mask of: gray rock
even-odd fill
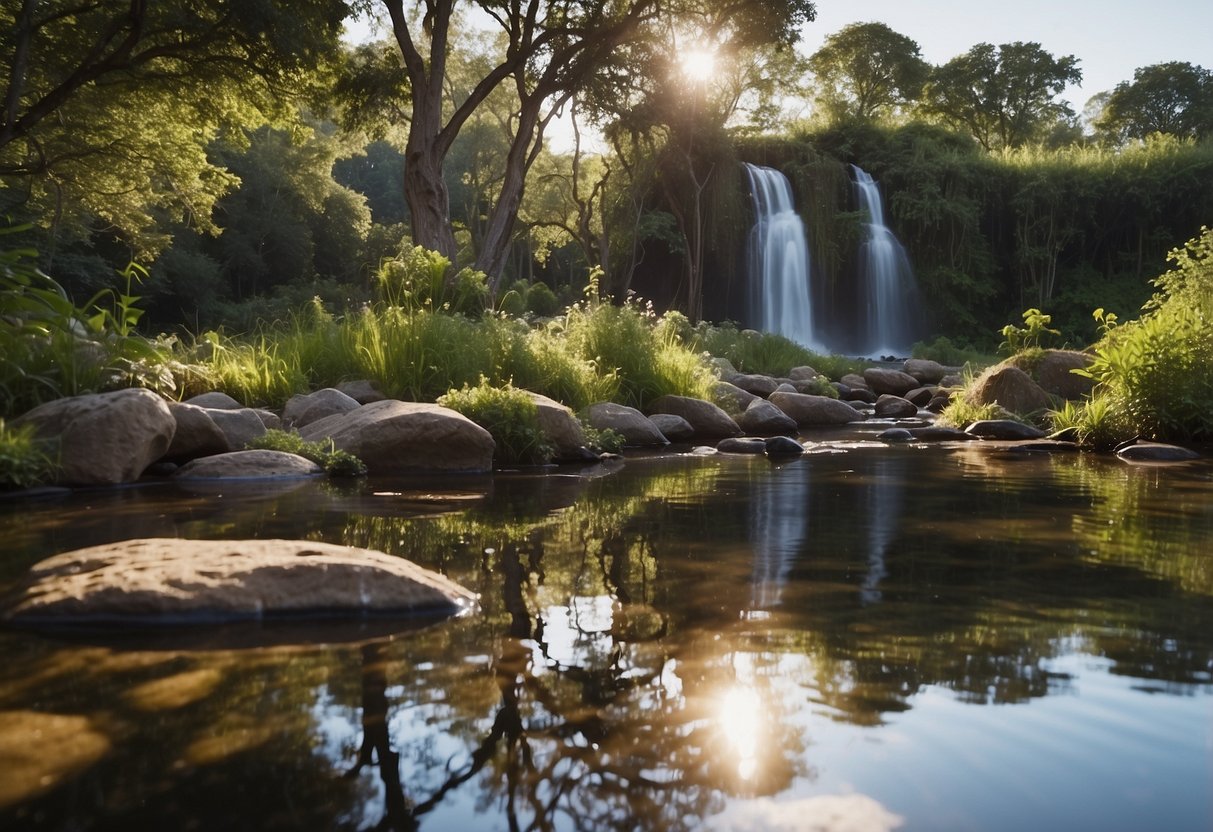
[[[1023,441],[1011,446],[1009,450],[1022,453],[1074,453],[1080,450],[1078,443],[1045,438],[1045,439]]]
[[[795,421],[800,426],[812,426],[839,425],[862,420],[867,418],[848,404],[828,397],[779,392],[771,395],[770,402],[776,406]]]
[[[911,428],[910,433],[917,441],[976,441],[977,437],[965,432],[961,429],[935,425],[925,426],[926,427]]]
[[[570,408],[544,395],[527,391],[530,398],[537,405],[539,426],[545,437],[554,450],[553,458],[557,461],[585,460],[585,436],[580,423]]]
[[[964,386],[964,377],[958,373],[954,373],[943,376],[945,377],[939,382],[939,387],[944,388],[960,388]]]
[[[756,374],[739,374],[729,377],[728,381],[735,386],[751,394],[764,398],[770,395],[778,386],[778,381],[768,376]]]
[[[793,381],[810,381],[815,379],[821,375],[818,371],[810,366],[805,365],[792,368],[788,373],[788,377]]]
[[[933,360],[911,358],[906,360],[903,366],[903,372],[926,384],[938,384],[950,370]]]
[[[1094,383],[1092,379],[1075,374],[1073,370],[1084,370],[1092,363],[1092,356],[1077,351],[1067,350],[1046,350],[1039,358],[1029,373],[1037,384],[1049,394],[1068,400],[1080,400],[1091,392]]]
[[[181,624],[310,615],[359,617],[372,613],[399,615],[452,615],[473,608],[476,596],[449,580],[402,558],[367,549],[307,541],[269,540],[205,541],[172,538],[131,540],[69,552],[45,560],[32,567],[22,588],[3,616],[9,621],[26,625],[42,623]]]
[[[280,430],[283,426],[281,418],[273,412],[262,408],[253,408],[253,412],[258,416],[266,430]]]
[[[794,434],[797,429],[797,422],[769,401],[759,399],[754,401],[737,420],[740,428],[748,435],[761,436],[769,436],[779,434]]]
[[[919,407],[925,407],[935,395],[938,388],[934,387],[919,387],[904,394],[902,398],[914,404]]]
[[[999,365],[984,372],[966,391],[965,398],[968,403],[976,406],[995,403],[1013,413],[1026,415],[1046,410],[1051,404],[1048,394],[1023,371],[1015,367],[1006,365]]]
[[[244,408],[236,410],[228,410],[207,408],[207,413],[226,436],[230,447],[234,449],[242,449],[255,439],[266,434],[266,427],[257,411],[250,408]]]
[[[1190,449],[1169,444],[1150,442],[1140,442],[1119,449],[1116,453],[1119,458],[1128,462],[1182,462],[1201,458],[1200,454]]]
[[[724,439],[717,443],[716,448],[719,452],[726,453],[754,455],[763,454],[766,450],[766,441],[759,438],[748,438],[734,437]]]
[[[766,455],[771,458],[785,458],[802,455],[805,450],[802,444],[789,436],[776,436],[766,439]]]
[[[905,428],[891,428],[884,431],[877,436],[877,440],[887,443],[894,443],[909,442],[914,440],[914,436],[911,431]]]
[[[652,423],[669,442],[676,443],[682,443],[691,441],[695,434],[694,428],[685,418],[672,414],[654,414],[649,417]]]
[[[1027,440],[1044,438],[1047,434],[1042,430],[1015,420],[1005,419],[995,419],[993,420],[980,420],[972,423],[965,428],[965,433],[984,439],[1007,440]]]
[[[315,477],[324,473],[319,465],[295,454],[262,449],[229,452],[195,459],[180,467],[174,474],[174,478],[184,480],[236,479],[270,479]]]
[[[722,381],[715,384],[712,389],[712,399],[714,403],[728,413],[741,413],[748,407],[750,403],[761,398],[729,382]]]
[[[64,398],[48,402],[33,409],[13,421],[13,426],[31,425],[39,439],[57,440],[60,462],[57,485],[110,485],[134,481],[169,450],[176,428],[176,422],[166,400],[146,389],[125,389],[111,392]]]
[[[718,378],[725,379],[737,374],[738,372],[728,359],[717,357],[713,357],[709,359],[709,364]]]
[[[874,404],[879,398],[877,394],[866,388],[852,388],[846,395],[842,397],[845,401],[852,402],[861,402],[869,404]]]
[[[889,394],[900,396],[915,388],[920,386],[920,381],[914,377],[903,372],[896,370],[877,367],[871,367],[864,370],[863,377],[869,389],[878,394]]]
[[[651,402],[650,408],[653,414],[663,413],[681,416],[691,425],[696,439],[717,439],[740,435],[742,431],[726,412],[713,403],[689,397],[670,395],[664,395]]]
[[[338,449],[354,454],[365,462],[371,474],[443,471],[479,472],[491,470],[495,444],[489,432],[456,411],[433,404],[387,400],[366,405],[348,413],[332,415],[304,427],[299,433],[307,442],[331,438]]]
[[[918,408],[912,403],[900,397],[888,394],[882,394],[875,404],[875,415],[879,418],[907,418],[917,415]]]
[[[232,450],[226,435],[211,417],[207,408],[176,402],[169,402],[168,406],[173,416],[176,426],[171,444],[165,454],[165,458],[173,460],[188,460],[211,455],[225,453]]]
[[[669,440],[650,419],[635,408],[611,402],[601,402],[590,405],[584,413],[590,425],[599,431],[609,429],[618,433],[623,437],[625,445],[633,447],[649,447],[669,444]]]
[[[849,373],[842,376],[840,382],[850,388],[869,389],[869,385],[864,376],[853,373]]]
[[[365,404],[386,400],[386,396],[370,380],[354,380],[340,383],[336,389],[360,403]]]
[[[184,401],[184,403],[211,409],[234,410],[241,409],[245,406],[224,392],[213,391],[194,396]]]
[[[283,409],[282,420],[287,427],[301,428],[328,416],[352,411],[362,406],[357,400],[335,388],[326,388],[306,394],[297,394],[289,399]]]
[[[802,392],[797,386],[789,383],[780,383],[773,392],[781,392],[798,393]]]

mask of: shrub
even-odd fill
[[[367,467],[361,459],[348,452],[336,449],[332,440],[313,442],[304,441],[297,433],[275,429],[272,429],[248,443],[249,448],[272,450],[295,454],[310,460],[321,466],[329,476],[355,477],[367,474]]]
[[[1039,309],[1031,308],[1021,313],[1025,325],[1021,328],[1009,323],[1000,331],[1004,339],[998,348],[1006,355],[1013,355],[1028,349],[1040,349],[1046,345],[1041,341],[1048,340],[1046,336],[1060,337],[1060,331],[1050,328],[1051,316],[1043,313]]]
[[[540,427],[537,407],[527,393],[508,383],[502,386],[493,386],[483,375],[475,388],[464,385],[461,389],[450,391],[438,399],[438,404],[459,412],[490,432],[495,442],[494,463],[499,467],[516,464],[542,464],[551,460],[552,450]]]
[[[731,322],[716,326],[701,323],[695,330],[693,341],[694,348],[727,360],[740,372],[784,376],[793,368],[799,366],[810,366],[834,380],[852,372],[861,372],[866,363],[844,357],[820,355],[780,335],[749,330],[740,331]]]

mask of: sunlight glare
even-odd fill
[[[680,59],[682,74],[692,82],[700,83],[706,81],[712,77],[715,71],[716,56],[713,52],[701,49],[691,49],[683,52]]]
[[[753,687],[739,686],[731,689],[721,698],[717,717],[727,743],[737,762],[738,776],[743,780],[752,780],[758,770],[758,741],[761,725],[762,702]]]

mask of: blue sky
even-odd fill
[[[1187,61],[1213,70],[1213,0],[982,0],[816,0],[818,19],[804,28],[803,53],[812,54],[828,36],[851,22],[879,21],[918,42],[925,60],[938,65],[981,42],[1002,43],[1033,40],[1055,55],[1075,54],[1085,77],[1081,88],[1069,87],[1063,95],[1079,113],[1089,97],[1132,78],[1134,68],[1172,60]]]

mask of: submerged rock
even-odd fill
[[[765,441],[765,453],[770,458],[785,458],[797,456],[804,454],[806,448],[798,441],[788,436],[773,436]]]
[[[449,579],[406,560],[376,551],[309,541],[273,540],[210,541],[154,538],[108,544],[57,555],[33,566],[12,604],[4,611],[4,619],[15,624],[169,624],[303,616],[354,617],[367,615],[444,616],[466,611],[475,603],[475,596]]]
[[[1202,456],[1193,450],[1179,446],[1161,443],[1147,442],[1140,442],[1120,449],[1115,453],[1120,459],[1130,462],[1180,462],[1198,459]]]
[[[758,438],[744,437],[736,437],[723,439],[716,446],[717,450],[724,453],[755,455],[765,453],[767,446],[765,440]]]

